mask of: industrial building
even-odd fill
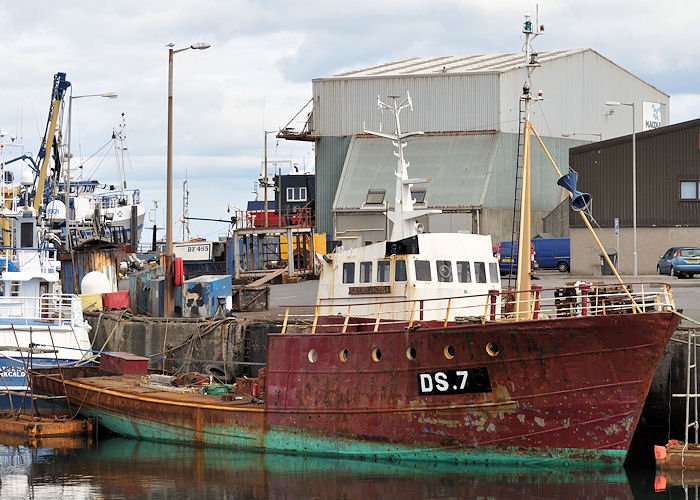
[[[426,135],[412,139],[405,150],[410,176],[431,178],[433,182],[413,186],[418,207],[443,210],[420,221],[428,232],[461,231],[492,235],[494,243],[511,237],[515,178],[519,139],[520,101],[526,76],[525,53],[430,57],[415,57],[312,80],[313,108],[304,132],[292,138],[316,141],[316,228],[335,239],[361,244],[386,238],[390,227],[384,213],[393,206],[395,157],[389,141],[364,134],[365,130],[392,130],[394,125],[377,111],[377,96],[387,101],[389,96],[412,97],[414,111],[405,110],[401,117],[403,131],[423,131]],[[630,132],[631,121],[622,108],[615,110],[604,105],[609,100],[659,103],[662,109],[661,125],[667,124],[669,96],[589,48],[538,52],[540,67],[533,73],[534,93],[541,90],[544,98],[533,107],[531,120],[556,162],[566,170],[569,148],[600,138],[616,137]],[[566,196],[556,184],[557,176],[533,138],[532,166],[533,192],[533,234],[544,232],[543,220]],[[568,220],[566,215],[550,218],[550,226],[560,219],[562,228],[545,228],[550,233],[565,232]]]
[[[592,195],[592,215],[601,228],[598,233],[607,251],[616,253],[619,239],[619,271],[624,274],[632,274],[634,248],[632,192],[636,188],[637,248],[638,274],[654,274],[660,256],[668,249],[675,246],[700,246],[700,118],[639,133],[635,136],[636,150],[635,166],[636,172],[636,187],[633,182],[632,134],[570,149],[570,164],[579,174],[579,189]],[[570,220],[571,254],[572,272],[576,274],[600,274],[599,249],[578,215],[572,212]],[[615,218],[619,221],[619,238],[615,234]]]

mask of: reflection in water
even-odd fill
[[[552,498],[633,498],[624,468],[578,470],[537,468],[516,470],[490,467],[382,463],[240,452],[211,448],[198,448],[116,438],[109,438],[92,447],[78,448],[32,448],[10,444],[0,446],[0,498],[15,498],[177,498],[338,498],[363,499],[386,498]]]

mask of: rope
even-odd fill
[[[99,351],[94,351],[94,349],[91,349],[91,352],[104,353],[107,344],[116,330],[122,320],[126,316],[131,314],[131,310],[127,309],[122,312],[117,320],[115,325],[105,341],[102,347]],[[94,359],[87,359],[81,363],[77,363],[76,366],[82,366],[94,360]],[[99,324],[99,318],[98,320],[98,326]],[[97,335],[97,328],[96,330],[95,330]]]
[[[685,320],[696,325],[700,326],[700,321],[696,320],[685,315],[681,313],[676,310],[675,310],[672,312],[680,317]]]

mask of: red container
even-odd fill
[[[110,353],[102,353],[100,360],[100,369],[118,374],[143,374],[147,373],[149,358],[135,355],[130,353],[122,352],[114,352]]]
[[[129,293],[128,289],[123,291],[102,294],[103,301],[103,305],[104,309],[127,309],[130,305]]]

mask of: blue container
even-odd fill
[[[219,309],[220,303],[225,301],[225,307],[230,307],[232,290],[232,280],[230,275],[205,275],[185,281],[183,285],[183,300],[182,309],[183,317],[211,317],[215,315]]]

